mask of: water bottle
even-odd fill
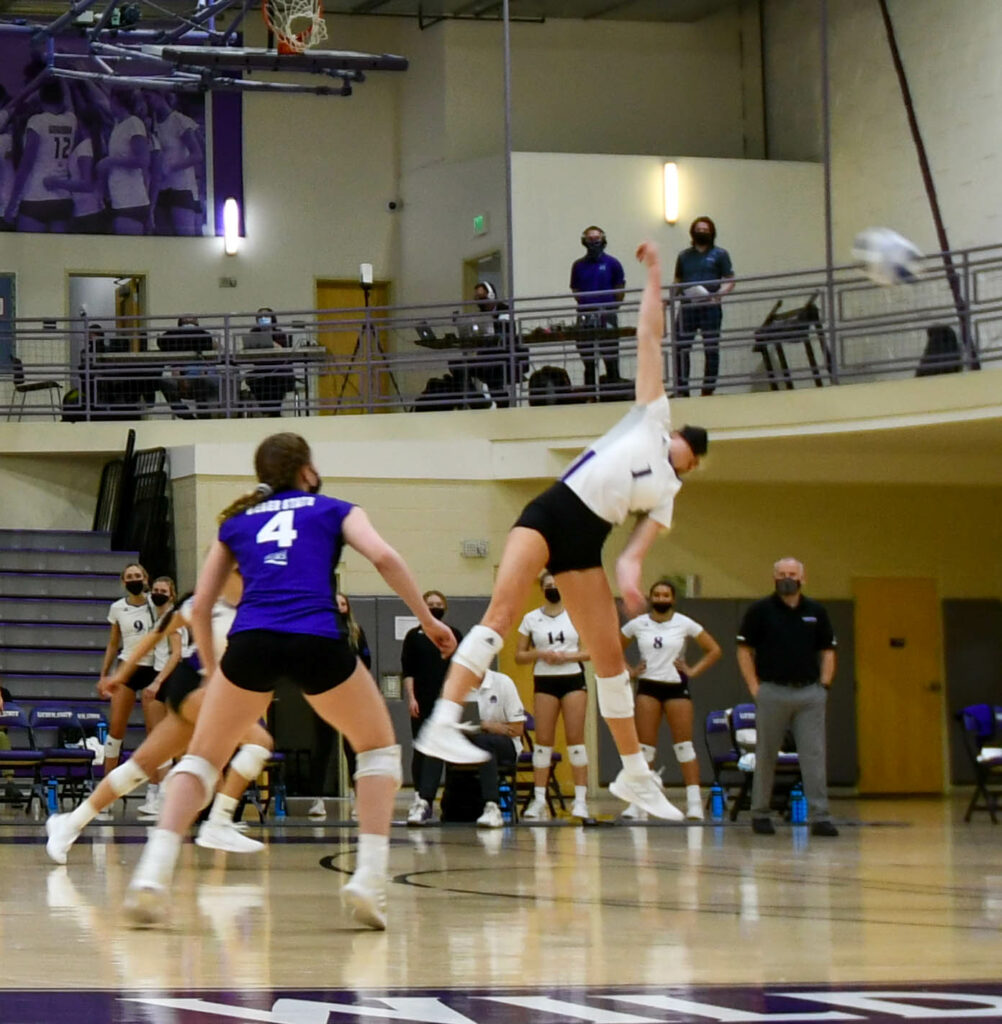
[[[714,782],[711,787],[710,794],[710,816],[713,821],[718,822],[723,820],[725,807],[725,795],[722,787],[718,782]]]
[[[56,779],[50,778],[47,783],[47,809],[49,814],[55,814],[59,811],[58,788],[58,783]]]
[[[102,720],[97,722],[96,727],[96,735],[98,740],[102,745],[106,742],[108,730],[107,723]]]
[[[274,803],[275,801],[275,815],[276,819],[283,819],[287,817],[287,810],[286,793],[284,785],[279,784],[275,788]]]
[[[793,787],[790,794],[790,819],[792,824],[797,825],[801,825],[806,824],[807,818],[807,803],[806,798],[803,792],[802,785],[798,782]]]
[[[511,787],[509,783],[505,782],[499,786],[499,807],[501,811],[503,820],[507,824],[513,823],[513,796]]]

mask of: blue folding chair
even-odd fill
[[[85,798],[93,789],[93,770],[94,752],[83,745],[84,734],[75,709],[70,705],[49,704],[35,707],[28,717],[35,748],[42,754],[41,777],[43,784],[53,777],[57,780],[59,802],[70,797],[75,805]]]
[[[732,791],[739,791],[744,781],[744,774],[738,767],[739,752],[735,745],[728,710],[713,710],[706,715],[704,723],[704,743],[711,766],[714,783],[720,785],[724,793],[726,804],[732,800]]]
[[[526,810],[534,795],[534,769],[532,761],[534,746],[532,734],[535,728],[534,717],[527,713],[523,735],[524,745],[515,765],[515,801],[517,805],[519,795],[522,795],[521,814]],[[554,773],[555,767],[562,762],[562,754],[553,750],[546,783],[546,798],[549,811],[552,817],[556,814],[555,801],[559,803],[561,811],[567,811],[565,798]]]
[[[800,780],[799,756],[794,752],[781,750],[777,755],[773,793],[773,806],[785,815],[788,814],[789,794],[794,784]],[[742,753],[753,752],[757,741],[756,706],[752,703],[736,704],[730,713],[734,745]],[[732,806],[730,817],[732,821],[736,820],[740,810],[750,808],[750,797],[755,771],[743,771],[743,779],[739,793]]]
[[[33,799],[38,798],[42,807],[44,799],[41,771],[44,757],[34,746],[32,733],[27,712],[15,703],[7,702],[0,714],[0,730],[6,737],[7,742],[0,752],[0,803],[24,803],[26,813],[31,813]],[[17,791],[17,796],[13,796],[13,790]]]
[[[982,703],[965,707],[955,717],[962,727],[963,741],[975,775],[975,790],[964,817],[964,822],[969,822],[975,811],[987,811],[993,823],[997,823],[997,810],[999,797],[1002,793],[1002,707]]]

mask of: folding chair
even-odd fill
[[[44,793],[41,776],[41,767],[45,757],[35,749],[27,711],[12,702],[7,702],[0,714],[0,730],[5,734],[7,743],[0,750],[0,803],[25,803],[25,813],[31,813],[33,799],[39,798],[40,806],[44,806]],[[7,791],[9,787],[19,792],[17,797]],[[27,782],[27,790],[21,789]]]
[[[975,790],[964,817],[964,822],[969,822],[975,811],[987,811],[993,823],[997,823],[998,798],[1002,793],[1002,749],[997,745],[1002,737],[1002,707],[985,704],[974,704],[966,707],[955,715],[956,720],[960,723],[965,747],[975,775]]]
[[[286,754],[281,751],[273,751],[263,768],[264,782],[263,788],[259,779],[252,780],[245,791],[234,814],[234,821],[240,821],[244,811],[248,805],[253,806],[258,814],[259,820],[263,822],[273,801],[286,804],[286,789],[285,774]]]
[[[517,806],[520,793],[522,797],[520,813],[524,813],[534,795],[534,770],[532,759],[534,748],[532,733],[535,727],[534,717],[527,712],[523,737],[524,749],[518,757],[515,768],[515,802]],[[566,804],[564,796],[554,774],[555,766],[562,761],[562,754],[553,750],[546,782],[546,799],[551,816],[555,815],[554,799],[559,803],[561,811],[566,811]]]
[[[84,734],[75,710],[70,706],[53,704],[35,707],[28,716],[34,747],[42,754],[41,777],[43,783],[52,777],[57,780],[60,805],[67,797],[78,803],[93,790],[93,771],[94,751],[83,745]],[[67,740],[68,732],[79,737],[79,745],[69,745],[78,741]]]
[[[707,714],[704,723],[704,743],[713,773],[713,781],[724,789],[725,803],[730,803],[745,781],[745,775],[738,767],[739,752],[734,743],[728,710],[714,710]],[[709,806],[709,795],[707,801]]]
[[[773,793],[773,805],[786,816],[789,793],[795,783],[800,780],[799,757],[796,753],[782,750],[777,755]],[[742,755],[754,752],[757,740],[756,707],[752,702],[734,705],[730,716],[735,746]],[[742,769],[743,778],[738,795],[732,805],[730,819],[735,822],[741,810],[750,808],[750,799],[755,771]]]

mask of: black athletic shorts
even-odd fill
[[[541,534],[548,546],[549,554],[547,569],[554,575],[562,572],[602,567],[602,547],[613,525],[593,513],[565,483],[558,481],[527,505],[514,525],[532,529]]]
[[[534,692],[545,694],[561,699],[570,693],[586,690],[585,673],[581,671],[572,675],[560,675],[534,676]]]
[[[201,203],[191,190],[169,189],[162,189],[158,195],[157,200],[157,206],[164,208],[175,207],[187,209],[196,212],[201,212]]]
[[[65,199],[39,200],[25,200],[21,202],[18,209],[20,214],[38,221],[46,223],[70,220],[73,214],[73,202],[71,198]]]
[[[158,672],[152,665],[148,666],[137,666],[126,684],[127,687],[137,693],[150,685],[157,676]]]
[[[288,680],[309,695],[324,693],[345,681],[356,669],[358,657],[346,639],[335,639],[307,634],[297,634],[266,630],[249,630],[230,635],[220,666],[227,679],[240,688],[256,692],[273,692],[281,680]]]
[[[691,696],[686,682],[666,682],[640,678],[638,682],[637,695],[645,695],[651,697],[660,702],[680,699],[691,700]]]
[[[162,701],[169,709],[178,714],[185,699],[202,685],[203,677],[192,665],[186,662],[180,662],[171,674],[161,685],[158,691],[156,699]]]

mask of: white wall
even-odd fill
[[[582,229],[592,222],[603,227],[609,236],[609,252],[619,257],[626,268],[628,288],[641,288],[644,278],[631,256],[638,241],[652,237],[661,244],[670,273],[675,253],[689,245],[688,226],[697,215],[712,215],[718,229],[718,243],[730,251],[737,274],[756,274],[814,266],[823,264],[822,171],[817,164],[678,157],[621,156],[588,154],[516,153],[513,159],[515,207],[516,295],[542,295],[568,292],[570,264],[584,253],[579,240]],[[681,210],[676,226],[664,222],[662,169],[665,158],[679,163]]]

